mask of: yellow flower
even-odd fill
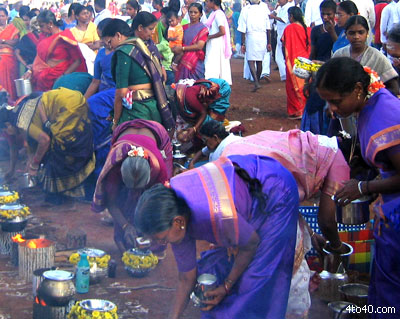
[[[93,311],[92,314],[92,318],[100,318],[101,316],[100,312],[98,311]]]

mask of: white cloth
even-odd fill
[[[238,31],[246,34],[246,55],[248,60],[253,61],[262,61],[264,57],[266,51],[267,43],[267,35],[266,31],[271,29],[270,21],[269,17],[270,11],[268,7],[264,2],[260,2],[260,4],[249,5],[242,9],[239,17],[238,24]]]
[[[261,78],[264,77],[269,77],[270,75],[270,68],[271,56],[271,52],[266,51],[264,57],[262,61],[262,67]],[[243,78],[249,80],[254,81],[254,80],[250,72],[250,67],[249,69],[248,61],[246,56],[245,54],[244,63],[243,74]],[[257,65],[256,68],[257,70]]]
[[[314,22],[315,26],[323,24],[322,23],[322,21],[320,11],[320,4],[321,4],[323,0],[308,0],[306,6],[304,18],[306,23],[308,27],[309,26]]]
[[[215,78],[224,79],[230,85],[232,85],[232,79],[231,72],[230,59],[225,57],[225,42],[224,37],[220,36],[220,37],[212,39],[207,41],[206,47],[205,62],[204,60],[205,68],[205,78]],[[224,13],[221,9],[216,12],[215,18],[209,30],[209,35],[215,34],[219,32],[219,26],[225,26],[225,22],[226,18]],[[225,32],[230,32],[229,30],[225,30]]]
[[[107,9],[105,9],[103,10],[97,14],[94,20],[94,22],[96,26],[103,20],[107,18],[111,18],[112,16],[111,12]]]
[[[218,159],[222,154],[225,147],[231,143],[238,140],[242,138],[242,137],[235,135],[231,132],[227,137],[223,139],[214,151],[212,152],[206,147],[202,148],[202,152],[204,156],[209,156],[209,162],[214,161]]]
[[[87,67],[88,73],[93,76],[94,74],[94,64],[96,57],[96,53],[85,44],[81,43],[78,42],[78,45],[84,58],[85,58],[85,62]]]
[[[382,44],[387,42],[387,38],[385,34],[387,34],[394,24],[399,23],[400,21],[400,2],[395,2],[393,1],[383,8],[381,15],[380,29],[381,31],[381,40]]]

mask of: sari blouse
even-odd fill
[[[183,26],[184,33],[183,36],[183,41],[182,46],[188,46],[194,44],[200,41],[207,42],[208,34],[208,29],[204,24],[199,22],[198,24],[194,25],[187,24]],[[184,63],[186,67],[192,64],[194,65],[190,69],[194,68],[198,60],[204,61],[205,57],[205,53],[204,50],[198,50],[196,51],[185,51],[182,58],[181,63]]]

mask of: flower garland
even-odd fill
[[[370,67],[366,66],[365,65],[364,70],[365,72],[369,74],[370,78],[370,83],[368,87],[368,93],[366,97],[368,99],[372,97],[373,95],[374,94],[382,88],[385,88],[385,86],[381,80],[377,72],[371,69]]]
[[[11,192],[11,194],[9,195],[4,196],[0,196],[0,204],[7,204],[12,203],[18,200],[19,200],[19,196],[18,192]]]
[[[23,208],[14,210],[8,209],[0,209],[0,217],[2,218],[9,219],[13,219],[17,217],[26,217],[31,214],[29,207],[25,206]]]
[[[148,159],[148,152],[141,147],[137,147],[133,145],[131,145],[131,150],[126,154],[131,157],[142,157],[146,159]]]
[[[88,259],[91,269],[95,264],[100,268],[106,268],[108,267],[108,263],[111,257],[107,254],[101,257],[88,257]],[[69,260],[70,263],[76,265],[80,261],[80,257],[79,253],[74,253],[70,255]]]
[[[146,256],[141,256],[133,254],[128,251],[123,253],[122,261],[124,262],[125,266],[136,269],[148,269],[154,267],[158,264],[158,258],[152,253]]]
[[[117,309],[117,305],[111,310],[107,312],[99,311],[96,310],[91,312],[86,310],[85,309],[81,307],[79,300],[71,309],[70,313],[67,315],[67,319],[118,319]]]
[[[321,66],[320,64],[313,63],[312,61],[301,57],[299,57],[294,60],[294,62],[295,66],[299,68],[303,69],[310,72],[317,72]]]

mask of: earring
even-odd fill
[[[361,93],[359,93],[357,97],[358,99],[359,101],[361,97]]]
[[[181,226],[180,229],[183,230],[186,228],[183,226]]]

